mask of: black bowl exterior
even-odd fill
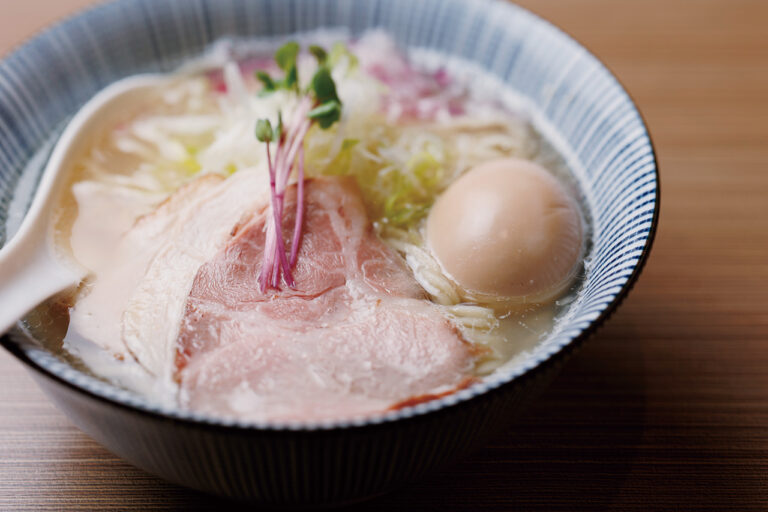
[[[543,370],[470,401],[429,414],[382,424],[324,430],[262,430],[209,425],[142,412],[89,395],[42,372],[32,371],[33,377],[46,394],[75,425],[111,451],[140,468],[169,481],[223,497],[287,508],[326,507],[359,501],[391,490],[459,457],[476,445],[484,443],[541,393],[558,372],[561,364],[548,364]]]

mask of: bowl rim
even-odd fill
[[[425,420],[488,397],[506,389],[533,379],[551,367],[564,362],[593,334],[599,329],[618,308],[635,285],[646,264],[653,246],[658,228],[661,203],[661,185],[657,153],[648,125],[634,98],[622,82],[610,68],[588,48],[565,30],[545,18],[509,0],[464,0],[468,3],[483,4],[489,8],[516,9],[528,16],[532,22],[541,24],[585,52],[617,85],[626,96],[639,119],[643,134],[647,139],[653,166],[654,208],[644,245],[632,272],[620,289],[594,320],[569,341],[537,359],[533,365],[523,368],[520,372],[480,391],[462,396],[456,393],[418,405],[406,407],[384,414],[367,417],[316,422],[288,423],[240,420],[197,413],[178,409],[159,409],[143,402],[133,404],[94,392],[64,378],[31,358],[24,348],[7,334],[0,335],[0,344],[29,368],[49,380],[87,398],[149,419],[172,423],[180,427],[219,431],[283,435],[287,433],[317,434],[384,427],[390,424]],[[54,28],[88,13],[112,4],[118,0],[99,0],[95,3],[75,10],[42,27],[0,55],[0,62],[21,50],[30,42]],[[471,391],[475,384],[463,391]]]

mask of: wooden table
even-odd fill
[[[763,0],[527,0],[522,3],[574,35],[612,68],[643,109],[659,152],[663,192],[661,224],[653,253],[643,276],[617,315],[590,341],[540,401],[512,429],[465,462],[372,503],[375,509],[423,508],[449,510],[768,510],[768,35],[768,3]],[[169,485],[124,463],[78,431],[46,401],[18,362],[0,351],[0,510],[196,510],[217,507],[215,500]],[[0,48],[7,48],[86,0],[1,0]]]

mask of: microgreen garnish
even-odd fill
[[[335,84],[332,77],[329,69],[325,67],[320,67],[313,77],[311,86],[319,103],[324,103],[333,100],[338,100]]]
[[[326,129],[336,122],[340,118],[341,112],[341,104],[336,100],[330,100],[316,107],[307,113],[307,117],[317,121],[321,128]]]
[[[324,65],[327,59],[328,54],[327,54],[326,50],[319,46],[315,45],[310,45],[308,49],[311,54],[317,59],[319,65]]]
[[[301,48],[297,42],[289,42],[280,47],[275,54],[275,61],[284,74],[283,79],[277,80],[264,71],[256,71],[256,78],[264,85],[260,94],[270,94],[278,90],[286,90],[298,94],[298,104],[289,121],[284,126],[281,112],[275,126],[267,119],[258,119],[255,128],[255,135],[258,140],[265,143],[270,177],[270,201],[272,215],[268,217],[265,247],[259,284],[264,292],[268,287],[279,288],[281,279],[290,287],[295,287],[291,270],[296,264],[301,237],[304,209],[304,139],[312,124],[316,123],[322,129],[327,129],[340,119],[342,107],[331,72],[331,59],[325,49],[312,45],[308,49],[318,62],[318,67],[306,90],[300,91],[297,62]],[[286,257],[285,244],[282,234],[282,222],[286,187],[294,165],[297,169],[297,190],[296,217],[290,248],[290,255]],[[276,145],[273,157],[270,144],[274,142]],[[333,47],[338,55],[339,50]]]
[[[262,142],[272,142],[274,135],[274,131],[271,125],[271,122],[267,119],[261,119],[256,122],[255,134],[257,139]]]
[[[286,72],[288,72],[291,68],[296,66],[297,59],[300,49],[300,45],[296,42],[292,41],[285,44],[277,50],[274,56],[276,62],[280,69]]]
[[[264,71],[259,70],[255,72],[256,77],[263,85],[263,89],[270,92],[276,90],[277,86],[269,74]]]

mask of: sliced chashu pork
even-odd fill
[[[175,344],[185,302],[195,276],[201,265],[213,257],[229,240],[233,229],[241,220],[267,201],[265,173],[242,171],[225,180],[217,175],[206,175],[181,188],[151,213],[140,218],[122,238],[113,252],[112,263],[99,270],[71,312],[70,321],[76,332],[121,358],[134,358],[149,372],[160,378],[172,380]]]
[[[226,247],[199,269],[189,294],[178,340],[177,367],[183,405],[202,412],[232,415],[255,420],[323,420],[367,415],[383,411],[412,398],[449,392],[465,384],[473,363],[473,351],[438,308],[424,299],[423,292],[395,254],[377,238],[366,215],[359,192],[352,178],[325,178],[307,181],[304,235],[294,276],[297,288],[262,293],[257,282],[263,254],[266,207],[256,214],[246,225],[240,227]],[[295,211],[295,188],[288,189],[286,212]],[[290,237],[294,215],[286,215],[283,227],[285,237]]]

